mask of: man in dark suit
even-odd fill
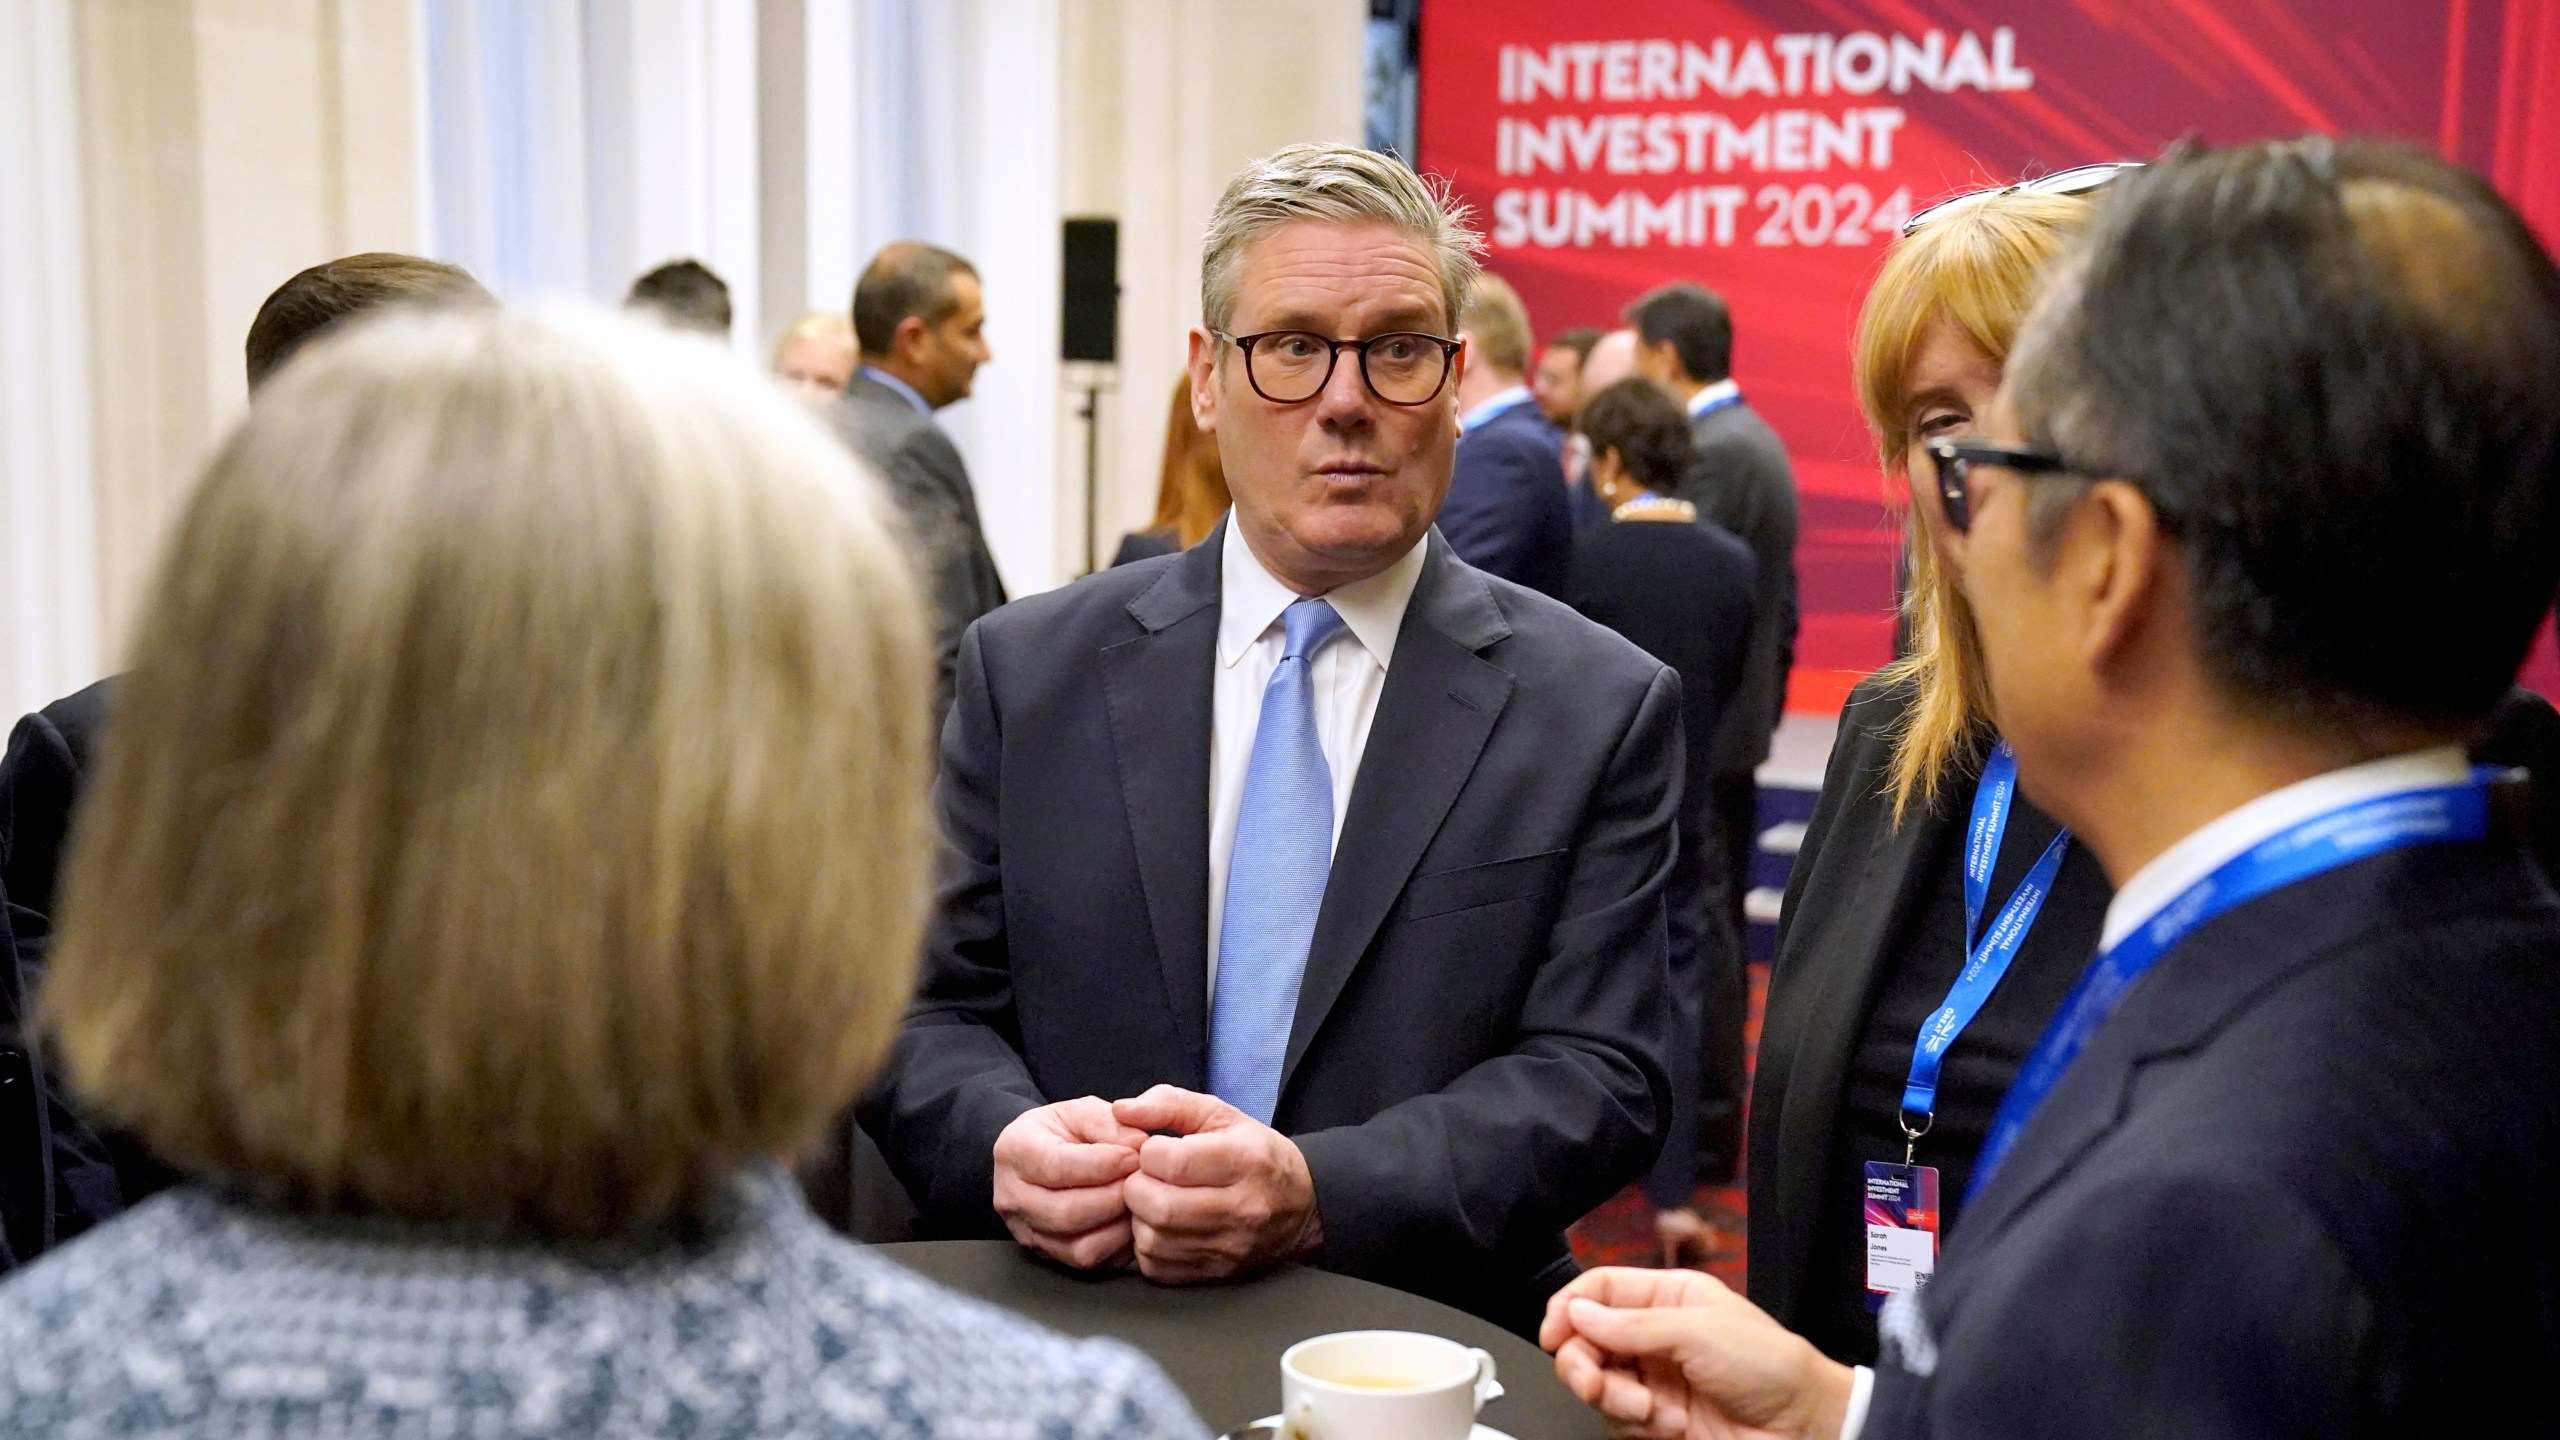
[[[1783,442],[1748,403],[1731,375],[1733,329],[1729,310],[1717,294],[1693,283],[1675,283],[1651,291],[1628,307],[1623,316],[1636,332],[1638,373],[1667,387],[1688,408],[1697,462],[1680,497],[1697,505],[1702,517],[1742,539],[1753,551],[1757,572],[1755,628],[1742,689],[1727,708],[1715,746],[1714,772],[1705,778],[1729,880],[1727,899],[1736,934],[1745,933],[1743,901],[1749,891],[1756,836],[1756,768],[1769,756],[1771,735],[1782,718],[1798,623],[1795,559],[1800,511],[1791,468]]]
[[[1531,342],[1530,318],[1516,293],[1496,275],[1480,276],[1459,327],[1468,344],[1469,364],[1457,393],[1460,433],[1450,486],[1436,523],[1458,557],[1481,570],[1560,598],[1571,555],[1574,528],[1563,467],[1564,432],[1544,415],[1524,378]]]
[[[975,496],[961,454],[932,417],[934,412],[969,396],[976,369],[993,358],[985,337],[983,295],[976,273],[966,260],[946,250],[913,241],[884,247],[859,277],[853,301],[853,321],[861,361],[835,413],[841,434],[887,483],[920,552],[919,569],[935,606],[939,658],[934,704],[937,723],[948,712],[959,638],[971,621],[1005,603],[1007,594],[983,535]]]
[[[1521,1330],[1573,1269],[1563,1228],[1646,1170],[1668,1121],[1665,891],[1679,791],[1679,685],[1671,670],[1559,603],[1466,566],[1430,528],[1450,476],[1461,342],[1446,338],[1473,270],[1465,232],[1400,161],[1355,148],[1307,145],[1258,160],[1230,184],[1210,223],[1190,369],[1199,423],[1216,438],[1235,504],[1229,522],[1191,551],[1117,568],[986,617],[964,639],[935,801],[948,855],[917,1002],[862,1118],[939,1235],[1004,1235],[1073,1267],[1134,1266],[1160,1282],[1212,1282],[1298,1259],[1437,1297]]]
[[[2094,852],[2117,887],[2088,976],[2024,1065],[1977,1162],[1970,1212],[1931,1283],[1888,1301],[1874,1376],[1833,1365],[1730,1293],[1608,1272],[1550,1311],[1561,1372],[1631,1426],[1708,1420],[1801,1436],[2494,1434],[2541,1410],[2560,1336],[2560,1247],[2547,1218],[2560,1177],[2560,903],[2528,853],[2521,813],[2459,748],[2500,703],[2560,576],[2560,274],[2515,212],[2483,182],[2419,151],[2314,138],[2216,151],[2188,148],[2120,185],[2022,333],[1978,439],[1933,446],[1979,630],[1992,707],[2030,795]],[[1902,1226],[1871,1222],[1870,1246],[1898,1251]],[[1646,1358],[1646,1382],[1600,1362]]]
[[[170,1183],[170,1174],[118,1134],[100,1138],[65,1105],[13,1010],[0,1018],[0,1166],[15,1172],[0,1185],[7,1229],[0,1270],[71,1237]],[[50,946],[56,881],[98,740],[110,716],[118,681],[111,676],[20,719],[0,760],[0,892],[6,899],[14,958],[0,985],[21,1001],[32,997]],[[311,339],[359,314],[396,304],[494,304],[479,282],[457,267],[414,256],[374,251],[312,266],[286,281],[264,301],[244,341],[246,379],[253,400],[265,381]]]

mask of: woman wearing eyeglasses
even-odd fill
[[[1923,1282],[1959,1213],[1973,1161],[2000,1098],[2094,947],[2111,891],[2098,865],[2016,790],[1987,714],[1973,620],[1954,574],[1947,511],[1925,444],[1966,435],[1991,397],[2043,266],[2088,217],[2089,199],[2044,185],[1967,197],[1920,217],[1889,254],[1859,318],[1854,357],[1857,389],[1890,480],[1911,487],[1909,654],[1853,691],[1785,900],[1749,1115],[1749,1287],[1752,1300],[1838,1360],[1867,1364],[1876,1354],[1875,1310],[1889,1291]]]

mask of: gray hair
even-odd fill
[[[1226,187],[1203,235],[1202,308],[1204,323],[1215,330],[1227,327],[1236,296],[1242,254],[1260,235],[1292,221],[1312,219],[1349,223],[1382,222],[1425,242],[1434,253],[1449,326],[1456,327],[1478,274],[1484,244],[1444,182],[1426,180],[1392,156],[1345,145],[1304,143],[1284,148],[1247,165]]]

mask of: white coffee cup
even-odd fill
[[[1284,1433],[1292,1440],[1468,1440],[1481,1406],[1503,1394],[1492,1355],[1436,1336],[1402,1331],[1358,1331],[1319,1336],[1293,1345],[1282,1357]]]

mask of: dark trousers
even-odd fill
[[[1710,798],[1713,849],[1704,859],[1720,871],[1708,888],[1721,904],[1713,929],[1722,929],[1724,943],[1711,951],[1725,962],[1709,971],[1703,1050],[1701,1167],[1702,1183],[1729,1184],[1739,1173],[1747,1063],[1745,1032],[1749,993],[1745,899],[1750,890],[1758,830],[1756,779],[1749,773],[1712,776]]]

